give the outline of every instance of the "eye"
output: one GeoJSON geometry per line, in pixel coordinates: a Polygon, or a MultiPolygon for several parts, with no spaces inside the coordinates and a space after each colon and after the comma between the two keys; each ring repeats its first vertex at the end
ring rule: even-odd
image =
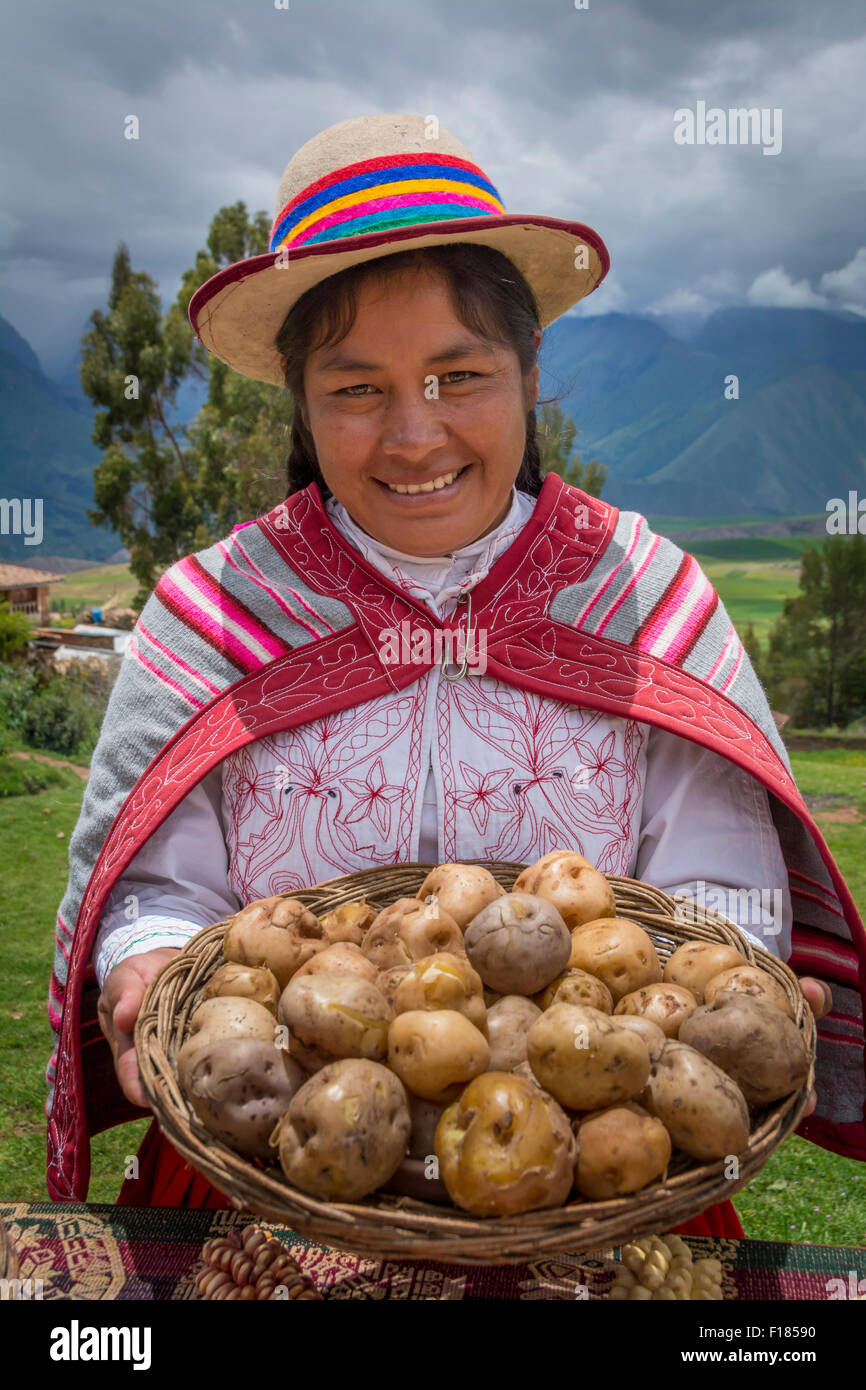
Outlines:
{"type": "MultiPolygon", "coordinates": [[[[447,376],[459,376],[466,379],[479,376],[479,373],[466,369],[455,369],[454,371],[444,374],[447,376]]],[[[462,384],[459,382],[455,382],[452,384],[462,384]]]]}
{"type": "Polygon", "coordinates": [[[361,383],[356,385],[339,390],[336,394],[345,394],[354,398],[354,393],[358,392],[366,394],[366,388],[371,387],[371,383],[361,383]]]}

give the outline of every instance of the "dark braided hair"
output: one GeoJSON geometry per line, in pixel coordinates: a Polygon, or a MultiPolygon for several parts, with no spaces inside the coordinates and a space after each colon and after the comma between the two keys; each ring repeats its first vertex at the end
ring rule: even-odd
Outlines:
{"type": "MultiPolygon", "coordinates": [[[[357,310],[357,288],[370,277],[381,280],[410,266],[422,266],[438,272],[447,283],[455,312],[467,329],[516,351],[523,376],[533,368],[537,359],[534,334],[540,327],[535,297],[522,274],[507,257],[495,249],[476,243],[454,243],[413,249],[362,262],[325,279],[304,293],[289,311],[274,341],[278,353],[286,358],[285,383],[294,400],[290,454],[287,463],[287,495],[292,495],[316,481],[324,500],[332,495],[320,470],[312,435],[303,419],[303,373],[308,355],[322,346],[339,343],[351,330],[357,310]]],[[[517,489],[537,497],[542,486],[541,461],[536,435],[535,408],[528,411],[524,455],[515,482],[517,489]]]]}

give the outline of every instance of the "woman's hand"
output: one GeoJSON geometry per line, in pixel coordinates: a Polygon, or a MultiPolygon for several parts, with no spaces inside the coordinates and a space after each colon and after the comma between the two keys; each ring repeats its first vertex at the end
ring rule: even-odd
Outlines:
{"type": "MultiPolygon", "coordinates": [[[[823,982],[813,977],[801,977],[799,981],[800,988],[816,1019],[822,1018],[829,1012],[832,1005],[832,996],[829,986],[823,982]]],[[[804,1113],[804,1118],[813,1112],[817,1103],[817,1094],[813,1088],[804,1113]]]]}
{"type": "Polygon", "coordinates": [[[140,1080],[134,1043],[133,1030],[147,987],[164,965],[178,954],[179,948],[165,947],[134,955],[122,961],[109,972],[98,1000],[98,1015],[101,1028],[111,1047],[118,1080],[126,1098],[134,1104],[143,1108],[149,1108],[140,1080]]]}

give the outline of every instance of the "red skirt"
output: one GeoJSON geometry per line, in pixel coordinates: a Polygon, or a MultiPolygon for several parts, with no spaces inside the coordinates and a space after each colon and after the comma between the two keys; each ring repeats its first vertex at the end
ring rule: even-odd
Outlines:
{"type": "MultiPolygon", "coordinates": [[[[165,1137],[154,1120],[139,1149],[139,1178],[125,1180],[117,1200],[119,1205],[220,1209],[232,1209],[231,1201],[210,1184],[208,1180],[184,1160],[165,1137]]],[[[712,1206],[696,1217],[680,1225],[669,1228],[671,1232],[686,1235],[744,1238],[745,1233],[731,1201],[726,1201],[712,1206]]]]}

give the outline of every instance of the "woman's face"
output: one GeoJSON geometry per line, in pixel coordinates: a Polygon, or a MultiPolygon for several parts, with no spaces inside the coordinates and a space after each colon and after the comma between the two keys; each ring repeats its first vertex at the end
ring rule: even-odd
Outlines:
{"type": "Polygon", "coordinates": [[[523,381],[516,352],[473,335],[454,314],[445,284],[437,274],[421,269],[360,285],[354,326],[341,343],[310,353],[304,370],[305,413],[325,483],[359,526],[386,545],[418,556],[446,554],[489,532],[504,519],[524,452],[527,414],[538,396],[538,366],[523,381]],[[448,478],[459,475],[434,491],[401,493],[392,486],[414,487],[448,478]]]}

